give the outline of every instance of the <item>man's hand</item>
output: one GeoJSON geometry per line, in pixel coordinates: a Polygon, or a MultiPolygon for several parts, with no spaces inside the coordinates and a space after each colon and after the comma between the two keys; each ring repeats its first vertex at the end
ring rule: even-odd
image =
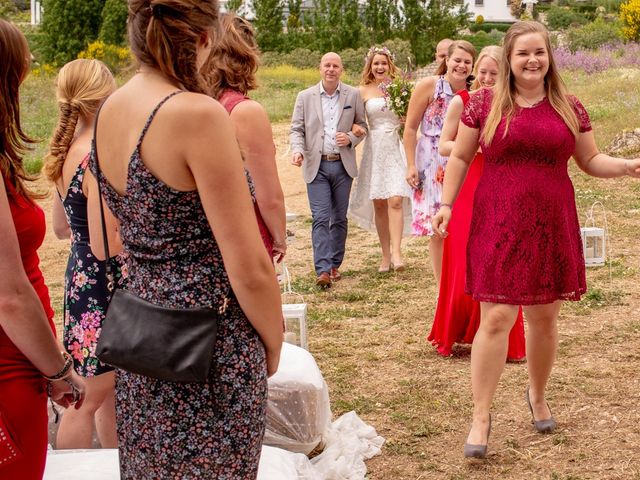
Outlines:
{"type": "Polygon", "coordinates": [[[340,147],[348,147],[351,143],[351,141],[349,137],[346,133],[342,132],[337,132],[336,135],[336,144],[340,147]]]}
{"type": "Polygon", "coordinates": [[[292,165],[299,167],[301,167],[303,160],[303,155],[300,153],[294,153],[291,161],[292,165]]]}

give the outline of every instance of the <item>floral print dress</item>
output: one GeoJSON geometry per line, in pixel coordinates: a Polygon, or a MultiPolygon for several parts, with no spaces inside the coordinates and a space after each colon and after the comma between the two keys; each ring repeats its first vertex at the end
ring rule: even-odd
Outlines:
{"type": "MultiPolygon", "coordinates": [[[[72,234],[71,248],[65,276],[64,320],[63,345],[73,358],[76,372],[81,376],[90,377],[114,370],[113,368],[99,361],[95,354],[97,342],[101,332],[102,325],[111,296],[107,288],[107,281],[105,275],[105,262],[99,260],[93,255],[89,242],[89,234],[87,216],[87,199],[83,193],[82,186],[85,173],[89,160],[89,154],[78,167],[70,183],[66,196],[61,199],[72,234]]],[[[121,287],[127,276],[127,270],[124,254],[111,259],[116,280],[117,287],[121,287]]]]}
{"type": "Polygon", "coordinates": [[[421,135],[418,141],[415,158],[420,182],[420,186],[413,190],[412,201],[412,233],[418,236],[433,235],[431,223],[431,218],[436,214],[440,207],[445,168],[448,157],[442,157],[438,152],[438,146],[447,108],[454,94],[444,75],[439,77],[436,83],[433,99],[426,108],[421,124],[421,135]]]}
{"type": "Polygon", "coordinates": [[[202,479],[247,480],[256,479],[265,425],[267,390],[266,354],[258,334],[243,312],[232,291],[221,253],[204,211],[198,191],[179,191],[168,186],[148,170],[140,154],[140,147],[157,111],[176,92],[160,102],[149,118],[130,159],[125,195],[120,195],[102,175],[97,175],[94,153],[89,166],[100,182],[105,201],[120,223],[123,245],[128,254],[129,272],[127,290],[150,302],[163,306],[183,309],[200,307],[217,308],[228,301],[226,311],[217,318],[218,329],[209,378],[205,383],[176,383],[118,370],[116,374],[116,408],[121,480],[160,479],[198,480],[202,479]]]}

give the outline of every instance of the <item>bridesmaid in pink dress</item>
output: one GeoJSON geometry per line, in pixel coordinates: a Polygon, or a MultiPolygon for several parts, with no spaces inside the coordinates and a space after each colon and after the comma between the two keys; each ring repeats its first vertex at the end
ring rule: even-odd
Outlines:
{"type": "MultiPolygon", "coordinates": [[[[482,153],[478,152],[471,163],[463,185],[454,205],[456,212],[455,219],[448,225],[448,236],[444,242],[441,280],[437,306],[431,331],[428,337],[441,355],[449,357],[454,343],[472,344],[473,340],[480,323],[480,304],[465,292],[467,241],[470,229],[474,195],[482,173],[484,161],[482,153]]],[[[439,145],[439,154],[448,158],[453,147],[462,111],[469,99],[469,93],[462,89],[452,100],[447,111],[439,145]]],[[[474,67],[475,80],[471,87],[474,91],[483,87],[494,87],[497,77],[502,48],[497,46],[488,46],[481,51],[474,67]]],[[[519,362],[525,359],[526,352],[522,311],[520,309],[516,322],[510,332],[507,361],[519,362]]]]}
{"type": "Polygon", "coordinates": [[[587,112],[577,98],[568,94],[554,62],[547,29],[539,22],[527,21],[513,24],[505,35],[499,76],[495,91],[483,89],[473,94],[463,113],[455,145],[449,160],[441,207],[433,219],[433,229],[441,236],[445,236],[455,200],[474,155],[481,145],[485,161],[483,173],[476,191],[468,246],[466,291],[481,303],[481,323],[473,343],[471,359],[471,380],[474,406],[472,426],[464,446],[464,457],[485,458],[491,425],[490,407],[504,366],[509,334],[521,304],[529,325],[527,340],[527,361],[529,384],[525,391],[525,402],[531,413],[535,429],[542,434],[554,431],[556,424],[545,398],[545,390],[556,357],[558,338],[557,320],[562,300],[578,300],[586,290],[585,268],[573,187],[566,164],[571,156],[585,173],[599,177],[640,176],[640,159],[630,160],[611,157],[598,151],[587,112]]]}

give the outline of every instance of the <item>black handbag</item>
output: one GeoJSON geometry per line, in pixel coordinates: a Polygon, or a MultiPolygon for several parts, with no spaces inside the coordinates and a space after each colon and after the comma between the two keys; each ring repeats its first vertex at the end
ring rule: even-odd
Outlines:
{"type": "MultiPolygon", "coordinates": [[[[102,362],[130,372],[172,382],[204,382],[208,379],[217,332],[217,317],[224,314],[229,299],[225,296],[221,306],[216,310],[208,308],[183,309],[163,307],[149,302],[126,290],[117,289],[111,299],[97,344],[96,355],[102,362]]],[[[113,292],[115,284],[109,251],[100,178],[101,172],[98,161],[94,126],[93,153],[95,157],[98,188],[100,199],[100,208],[105,251],[105,266],[109,292],[113,292]]]]}

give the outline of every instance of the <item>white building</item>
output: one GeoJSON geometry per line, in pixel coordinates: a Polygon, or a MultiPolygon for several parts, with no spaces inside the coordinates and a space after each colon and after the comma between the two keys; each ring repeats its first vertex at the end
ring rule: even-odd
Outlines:
{"type": "Polygon", "coordinates": [[[471,20],[475,19],[478,15],[482,15],[485,22],[514,22],[516,19],[511,15],[510,8],[511,0],[464,0],[464,4],[467,6],[468,10],[471,14],[471,20]]]}

